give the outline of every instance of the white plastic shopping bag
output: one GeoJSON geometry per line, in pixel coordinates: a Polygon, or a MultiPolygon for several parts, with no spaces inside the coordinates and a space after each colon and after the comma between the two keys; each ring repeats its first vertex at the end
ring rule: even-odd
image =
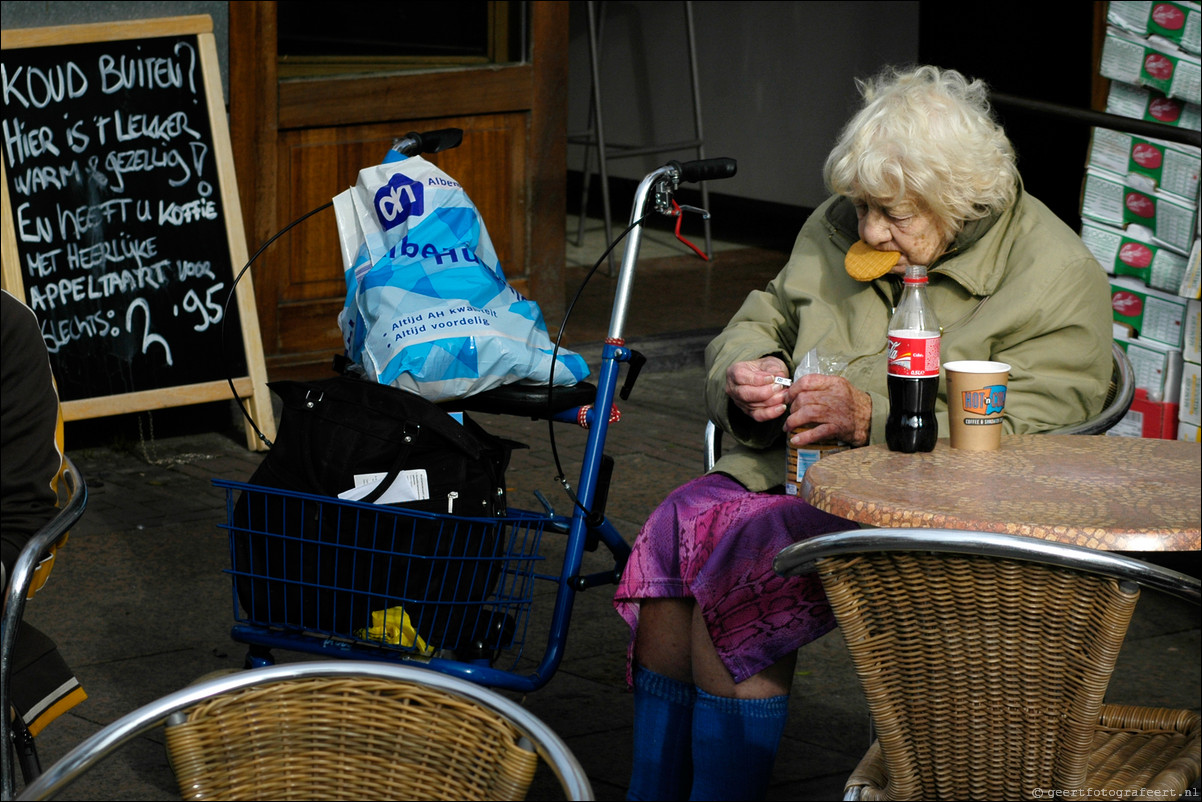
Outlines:
{"type": "MultiPolygon", "coordinates": [[[[434,401],[459,398],[512,382],[547,384],[552,377],[552,344],[539,306],[508,285],[484,224],[462,186],[421,156],[407,159],[390,150],[392,161],[362,170],[355,185],[334,199],[347,285],[346,305],[338,317],[347,357],[378,382],[408,390],[434,401]]],[[[554,385],[569,386],[589,375],[588,365],[577,353],[560,348],[553,373],[554,385]]]]}

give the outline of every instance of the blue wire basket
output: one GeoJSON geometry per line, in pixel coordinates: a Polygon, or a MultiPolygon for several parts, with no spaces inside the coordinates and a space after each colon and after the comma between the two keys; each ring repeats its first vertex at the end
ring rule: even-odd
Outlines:
{"type": "Polygon", "coordinates": [[[514,510],[499,518],[480,518],[427,513],[398,507],[343,500],[223,480],[213,482],[226,490],[227,520],[223,527],[229,534],[235,620],[242,624],[241,630],[262,630],[302,651],[329,651],[332,642],[347,656],[373,656],[377,659],[434,657],[493,663],[502,657],[516,665],[525,643],[538,562],[546,516],[514,510]]]}

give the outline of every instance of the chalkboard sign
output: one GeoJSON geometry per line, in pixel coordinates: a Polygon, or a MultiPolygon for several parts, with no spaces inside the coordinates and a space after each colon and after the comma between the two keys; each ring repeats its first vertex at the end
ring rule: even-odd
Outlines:
{"type": "MultiPolygon", "coordinates": [[[[230,398],[230,379],[268,439],[275,435],[250,276],[237,283],[236,303],[226,303],[247,255],[210,17],[197,16],[131,22],[4,31],[0,89],[3,101],[3,286],[23,297],[40,320],[67,421],[230,398]]],[[[248,444],[260,448],[248,426],[248,444]]]]}

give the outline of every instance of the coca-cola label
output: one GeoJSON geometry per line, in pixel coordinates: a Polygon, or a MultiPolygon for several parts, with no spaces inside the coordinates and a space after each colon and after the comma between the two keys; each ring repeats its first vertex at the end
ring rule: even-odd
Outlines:
{"type": "Polygon", "coordinates": [[[888,374],[896,376],[911,378],[938,377],[940,372],[940,337],[936,334],[917,332],[891,332],[888,337],[888,374]]]}
{"type": "Polygon", "coordinates": [[[1141,218],[1147,219],[1155,216],[1156,208],[1154,201],[1142,193],[1131,191],[1126,196],[1125,201],[1125,205],[1128,210],[1135,215],[1141,218]]]}
{"type": "Polygon", "coordinates": [[[1136,242],[1128,241],[1123,241],[1118,254],[1119,259],[1125,264],[1134,268],[1146,268],[1150,266],[1153,258],[1152,250],[1145,245],[1136,242]]]}
{"type": "Polygon", "coordinates": [[[1174,71],[1174,64],[1172,59],[1162,54],[1153,52],[1147,54],[1143,64],[1144,72],[1151,78],[1159,82],[1166,82],[1171,79],[1174,71]]]}
{"type": "Polygon", "coordinates": [[[1149,170],[1155,170],[1161,167],[1163,160],[1163,153],[1156,146],[1146,142],[1137,142],[1134,146],[1131,152],[1131,159],[1138,165],[1149,170]]]}
{"type": "Polygon", "coordinates": [[[1115,312],[1124,317],[1138,317],[1142,310],[1142,300],[1138,295],[1124,291],[1117,291],[1112,294],[1112,307],[1115,312]]]}
{"type": "MultiPolygon", "coordinates": [[[[1171,34],[1171,32],[1180,32],[1185,25],[1185,11],[1170,3],[1159,3],[1154,6],[1150,15],[1150,20],[1166,34],[1171,34]]],[[[1179,40],[1180,33],[1175,38],[1179,40]]]]}
{"type": "Polygon", "coordinates": [[[1148,107],[1148,116],[1158,121],[1169,124],[1174,124],[1179,120],[1183,107],[1182,102],[1171,98],[1163,97],[1151,98],[1148,107]]]}

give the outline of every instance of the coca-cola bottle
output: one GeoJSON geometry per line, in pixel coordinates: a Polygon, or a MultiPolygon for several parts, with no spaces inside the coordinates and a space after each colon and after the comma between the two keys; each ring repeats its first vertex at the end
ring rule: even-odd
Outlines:
{"type": "Polygon", "coordinates": [[[888,374],[889,412],[886,424],[886,443],[890,450],[908,453],[932,451],[938,436],[938,426],[934,411],[940,371],[940,328],[926,294],[927,280],[926,266],[907,266],[902,297],[888,326],[888,374]]]}

